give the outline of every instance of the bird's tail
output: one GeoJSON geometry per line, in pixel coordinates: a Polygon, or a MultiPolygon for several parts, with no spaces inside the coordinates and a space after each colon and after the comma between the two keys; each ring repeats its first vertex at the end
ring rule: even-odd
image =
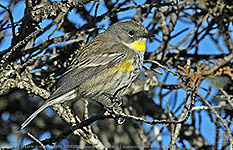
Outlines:
{"type": "MultiPolygon", "coordinates": [[[[51,95],[49,99],[44,102],[36,111],[23,122],[19,129],[20,130],[26,127],[40,112],[44,110],[48,107],[54,104],[58,103],[62,103],[66,101],[71,100],[77,97],[77,95],[75,91],[76,90],[72,90],[70,91],[65,94],[59,95],[61,96],[56,96],[56,92],[56,91],[51,95]]],[[[57,93],[59,93],[59,90],[56,90],[58,91],[57,93]]]]}
{"type": "Polygon", "coordinates": [[[20,130],[26,127],[37,115],[48,107],[51,106],[52,101],[51,100],[49,101],[45,101],[37,110],[24,121],[21,125],[19,129],[20,130]]]}

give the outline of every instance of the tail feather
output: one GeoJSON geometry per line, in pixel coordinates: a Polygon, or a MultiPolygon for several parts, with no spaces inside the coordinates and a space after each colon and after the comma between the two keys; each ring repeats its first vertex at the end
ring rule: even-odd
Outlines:
{"type": "Polygon", "coordinates": [[[37,110],[24,121],[21,125],[19,129],[20,130],[25,128],[37,115],[48,107],[52,105],[51,104],[50,102],[52,101],[47,101],[49,102],[44,102],[37,110]]]}
{"type": "MultiPolygon", "coordinates": [[[[71,100],[77,97],[77,95],[75,91],[76,90],[72,90],[68,92],[59,96],[56,96],[56,97],[52,95],[49,99],[44,102],[36,111],[23,122],[19,129],[20,130],[26,127],[37,115],[48,107],[56,103],[62,103],[62,102],[71,100]]],[[[55,91],[54,95],[56,93],[55,91]]]]}

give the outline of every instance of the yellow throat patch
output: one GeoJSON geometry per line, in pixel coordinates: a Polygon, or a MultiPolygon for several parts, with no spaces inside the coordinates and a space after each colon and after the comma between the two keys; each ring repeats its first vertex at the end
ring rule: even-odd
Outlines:
{"type": "Polygon", "coordinates": [[[121,71],[127,71],[127,72],[132,70],[133,68],[131,63],[129,59],[124,59],[116,66],[114,66],[115,69],[121,71]]]}
{"type": "Polygon", "coordinates": [[[139,41],[141,42],[135,41],[137,42],[132,43],[132,47],[136,50],[140,51],[144,51],[146,48],[146,41],[139,41]]]}

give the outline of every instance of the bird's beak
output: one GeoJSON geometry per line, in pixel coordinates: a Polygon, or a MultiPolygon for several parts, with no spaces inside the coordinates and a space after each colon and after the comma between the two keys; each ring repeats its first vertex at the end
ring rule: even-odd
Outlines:
{"type": "Polygon", "coordinates": [[[146,34],[139,37],[152,39],[154,38],[154,34],[153,34],[147,33],[149,34],[146,34]]]}

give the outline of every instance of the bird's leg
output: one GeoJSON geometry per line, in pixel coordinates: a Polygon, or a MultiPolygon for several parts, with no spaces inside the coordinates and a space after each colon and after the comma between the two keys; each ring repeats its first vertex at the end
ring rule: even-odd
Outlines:
{"type": "Polygon", "coordinates": [[[123,92],[124,92],[127,87],[128,86],[125,86],[117,90],[116,91],[113,95],[112,95],[108,93],[103,93],[104,95],[110,99],[112,104],[109,106],[104,106],[107,111],[112,115],[113,115],[113,117],[116,123],[119,125],[124,123],[124,121],[126,120],[119,115],[123,113],[123,110],[121,106],[122,106],[123,102],[120,97],[123,92]]]}
{"type": "Polygon", "coordinates": [[[120,118],[120,114],[124,113],[123,112],[122,106],[121,108],[123,102],[122,101],[119,97],[120,96],[113,96],[109,94],[105,93],[103,94],[108,97],[111,101],[111,105],[110,106],[104,105],[102,103],[102,105],[107,111],[108,112],[113,116],[113,118],[118,125],[120,125],[124,123],[125,119],[121,117],[120,118]]]}
{"type": "Polygon", "coordinates": [[[124,123],[125,121],[126,120],[119,115],[123,113],[123,109],[120,107],[115,107],[117,106],[111,107],[101,104],[102,107],[103,105],[103,107],[106,111],[107,112],[110,114],[111,114],[112,118],[113,118],[117,125],[120,125],[124,123]]]}
{"type": "Polygon", "coordinates": [[[116,90],[116,91],[113,95],[109,97],[112,103],[112,107],[120,107],[121,106],[123,102],[120,97],[121,97],[121,95],[125,90],[128,86],[124,86],[120,88],[116,90]]]}
{"type": "Polygon", "coordinates": [[[108,107],[112,108],[115,107],[120,107],[123,103],[119,96],[112,95],[108,93],[103,93],[104,96],[108,97],[111,102],[111,103],[108,107]]]}

